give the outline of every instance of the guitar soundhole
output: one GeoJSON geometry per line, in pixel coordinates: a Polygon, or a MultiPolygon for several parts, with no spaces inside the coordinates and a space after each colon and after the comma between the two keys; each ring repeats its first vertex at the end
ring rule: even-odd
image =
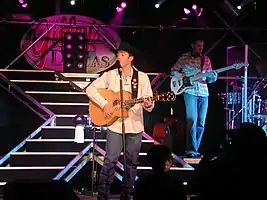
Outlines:
{"type": "Polygon", "coordinates": [[[120,106],[120,100],[117,100],[113,101],[113,107],[117,107],[120,106]]]}

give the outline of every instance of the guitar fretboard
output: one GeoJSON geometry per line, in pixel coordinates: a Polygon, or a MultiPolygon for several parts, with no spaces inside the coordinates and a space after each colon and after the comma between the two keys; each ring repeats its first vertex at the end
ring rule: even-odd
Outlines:
{"type": "MultiPolygon", "coordinates": [[[[195,76],[190,77],[191,82],[192,81],[196,81],[207,76],[207,75],[212,73],[212,71],[209,72],[203,73],[204,74],[199,74],[195,76]]],[[[236,67],[233,65],[229,66],[219,69],[215,70],[212,70],[215,71],[217,73],[219,73],[230,70],[230,69],[234,69],[236,67]]]]}
{"type": "Polygon", "coordinates": [[[145,99],[152,99],[150,100],[154,101],[158,100],[158,96],[153,96],[155,97],[150,97],[140,98],[128,100],[124,101],[124,106],[135,105],[133,104],[143,103],[145,99]]]}

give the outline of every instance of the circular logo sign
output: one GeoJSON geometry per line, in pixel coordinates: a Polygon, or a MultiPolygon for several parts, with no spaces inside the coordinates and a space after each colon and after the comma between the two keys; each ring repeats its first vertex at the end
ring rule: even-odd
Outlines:
{"type": "Polygon", "coordinates": [[[22,51],[34,43],[34,41],[48,30],[52,23],[62,23],[77,24],[80,26],[60,26],[60,24],[56,25],[28,50],[24,55],[27,62],[32,66],[37,69],[53,70],[59,72],[64,72],[63,53],[63,45],[64,33],[81,33],[79,32],[85,33],[87,46],[86,67],[86,72],[91,73],[98,73],[107,69],[114,64],[116,60],[116,56],[112,51],[113,47],[118,48],[120,41],[118,34],[111,28],[106,26],[98,26],[106,24],[98,20],[84,16],[76,15],[57,15],[41,19],[26,32],[21,40],[20,47],[22,51]]]}

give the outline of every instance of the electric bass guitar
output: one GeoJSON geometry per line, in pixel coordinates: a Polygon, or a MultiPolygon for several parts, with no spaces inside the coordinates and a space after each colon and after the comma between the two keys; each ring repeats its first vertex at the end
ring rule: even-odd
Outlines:
{"type": "MultiPolygon", "coordinates": [[[[89,101],[89,111],[90,117],[93,123],[98,126],[109,125],[113,124],[117,119],[121,117],[121,109],[120,92],[114,92],[110,90],[104,89],[97,89],[101,96],[102,96],[107,100],[109,105],[113,106],[113,113],[109,118],[105,118],[104,112],[103,109],[98,106],[99,105],[92,101],[89,101]]],[[[140,103],[143,103],[145,98],[140,98],[133,99],[131,98],[132,94],[131,93],[127,91],[123,91],[123,116],[125,118],[129,118],[128,111],[133,105],[140,103]]],[[[169,92],[168,93],[158,94],[156,94],[152,97],[145,97],[149,98],[153,101],[164,101],[162,102],[170,101],[174,101],[176,97],[175,93],[169,92]]]]}
{"type": "Polygon", "coordinates": [[[174,92],[175,95],[179,95],[181,94],[187,89],[195,87],[194,82],[200,80],[198,79],[204,78],[208,76],[214,72],[219,73],[233,69],[241,69],[239,68],[246,66],[246,67],[250,64],[246,63],[237,63],[226,67],[215,70],[210,71],[205,73],[200,73],[200,70],[197,70],[193,72],[193,76],[191,72],[190,75],[188,75],[181,73],[177,73],[178,75],[173,76],[171,79],[170,83],[171,91],[174,92]]]}

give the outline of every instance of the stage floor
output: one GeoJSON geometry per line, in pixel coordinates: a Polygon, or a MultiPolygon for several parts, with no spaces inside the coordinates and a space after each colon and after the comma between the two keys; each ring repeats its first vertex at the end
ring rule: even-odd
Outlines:
{"type": "MultiPolygon", "coordinates": [[[[97,200],[97,197],[96,196],[92,196],[80,195],[79,198],[80,196],[80,200],[97,200]]],[[[111,195],[109,198],[109,200],[119,200],[120,199],[120,195],[111,195]]]]}

